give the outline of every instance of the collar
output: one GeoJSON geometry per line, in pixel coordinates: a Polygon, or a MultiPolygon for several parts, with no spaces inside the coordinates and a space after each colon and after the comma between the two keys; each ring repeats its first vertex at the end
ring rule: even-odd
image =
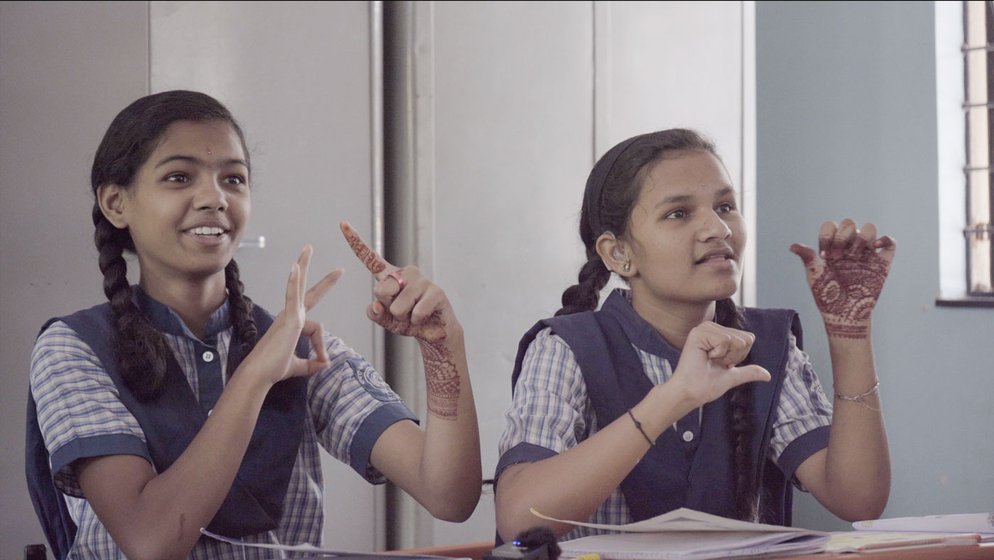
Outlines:
{"type": "Polygon", "coordinates": [[[670,361],[675,366],[679,359],[680,351],[668,343],[655,328],[636,312],[631,303],[631,291],[621,288],[616,288],[610,294],[602,305],[602,309],[617,318],[625,334],[632,343],[641,350],[670,361]]]}
{"type": "MultiPolygon", "coordinates": [[[[137,306],[157,330],[166,334],[182,336],[195,340],[201,340],[192,333],[180,317],[172,309],[148,295],[139,285],[132,285],[133,298],[137,306]]],[[[229,306],[227,300],[211,313],[206,326],[204,340],[210,340],[215,338],[217,334],[230,327],[230,319],[229,306]]]]}

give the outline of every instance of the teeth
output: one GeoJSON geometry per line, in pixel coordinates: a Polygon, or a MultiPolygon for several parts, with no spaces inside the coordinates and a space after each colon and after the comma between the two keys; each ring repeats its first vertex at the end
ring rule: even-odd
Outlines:
{"type": "Polygon", "coordinates": [[[223,229],[219,227],[210,227],[204,226],[190,229],[190,233],[198,235],[220,235],[224,233],[223,229]]]}

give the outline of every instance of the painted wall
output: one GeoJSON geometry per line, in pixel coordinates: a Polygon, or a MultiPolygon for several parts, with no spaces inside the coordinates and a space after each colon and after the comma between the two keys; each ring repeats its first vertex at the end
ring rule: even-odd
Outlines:
{"type": "MultiPolygon", "coordinates": [[[[757,63],[758,304],[798,308],[806,329],[806,347],[827,389],[832,388],[827,343],[798,259],[786,249],[794,241],[814,244],[820,223],[848,216],[861,223],[869,221],[898,241],[897,256],[874,318],[873,335],[893,464],[893,486],[885,517],[994,510],[994,347],[991,336],[994,309],[940,308],[934,304],[939,292],[938,158],[934,10],[932,2],[758,2],[756,11],[757,63]]],[[[846,527],[806,495],[799,495],[794,524],[820,529],[846,527]]]]}

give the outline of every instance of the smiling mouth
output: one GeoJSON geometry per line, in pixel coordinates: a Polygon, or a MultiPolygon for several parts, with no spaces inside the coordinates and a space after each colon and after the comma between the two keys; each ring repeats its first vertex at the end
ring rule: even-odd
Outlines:
{"type": "Polygon", "coordinates": [[[696,261],[695,264],[703,264],[709,262],[719,262],[730,261],[734,262],[736,260],[732,254],[724,253],[717,253],[713,254],[707,255],[696,261]]]}
{"type": "Polygon", "coordinates": [[[188,233],[195,235],[216,236],[220,236],[226,234],[228,231],[220,227],[208,226],[201,226],[187,230],[188,233]]]}

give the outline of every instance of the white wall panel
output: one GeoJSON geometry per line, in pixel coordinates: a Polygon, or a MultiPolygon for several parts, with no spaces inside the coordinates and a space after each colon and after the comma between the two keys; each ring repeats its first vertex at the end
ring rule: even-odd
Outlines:
{"type": "Polygon", "coordinates": [[[147,21],[145,3],[87,2],[0,2],[0,385],[0,449],[0,498],[0,558],[21,559],[24,545],[46,542],[27,494],[24,472],[24,431],[30,357],[36,335],[44,320],[104,301],[90,214],[93,201],[88,181],[93,154],[110,120],[129,102],[147,92],[147,21]]]}

